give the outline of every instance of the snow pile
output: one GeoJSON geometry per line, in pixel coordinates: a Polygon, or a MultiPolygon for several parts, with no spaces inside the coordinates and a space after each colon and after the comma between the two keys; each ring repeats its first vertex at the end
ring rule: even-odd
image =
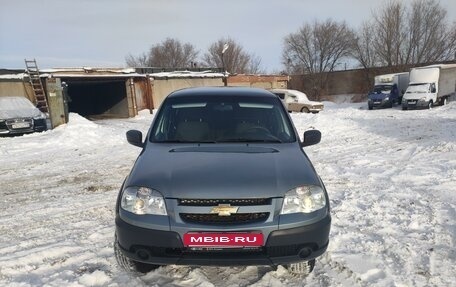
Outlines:
{"type": "Polygon", "coordinates": [[[194,71],[184,71],[164,72],[148,74],[152,77],[155,78],[221,78],[225,76],[223,73],[219,73],[213,72],[209,70],[209,71],[196,72],[194,71]]]}
{"type": "Polygon", "coordinates": [[[91,122],[75,114],[71,114],[69,123],[51,131],[18,137],[0,138],[0,194],[0,286],[9,286],[201,286],[452,286],[456,280],[455,222],[456,212],[456,102],[429,110],[403,111],[398,108],[368,111],[366,104],[325,104],[325,110],[317,114],[291,114],[300,135],[307,129],[318,128],[323,135],[321,144],[304,148],[326,185],[330,196],[333,220],[328,251],[318,259],[313,273],[304,279],[293,276],[280,266],[276,269],[266,266],[234,267],[205,267],[165,266],[143,276],[132,276],[117,267],[112,249],[114,229],[114,207],[118,191],[140,150],[125,141],[125,131],[136,128],[146,134],[154,115],[145,110],[136,118],[91,122]]]}
{"type": "Polygon", "coordinates": [[[111,278],[103,272],[98,270],[97,270],[90,274],[86,274],[82,275],[79,279],[79,283],[83,284],[85,286],[105,286],[110,282],[111,278]]]}
{"type": "Polygon", "coordinates": [[[13,80],[22,80],[26,77],[28,77],[28,74],[24,73],[19,73],[15,74],[6,74],[0,75],[0,79],[13,80]]]}

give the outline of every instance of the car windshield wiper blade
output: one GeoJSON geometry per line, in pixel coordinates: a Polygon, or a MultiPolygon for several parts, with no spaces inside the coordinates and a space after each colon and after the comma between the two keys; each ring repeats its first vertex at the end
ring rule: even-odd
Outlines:
{"type": "Polygon", "coordinates": [[[273,143],[281,143],[283,142],[278,139],[258,139],[240,138],[232,138],[228,139],[225,139],[217,141],[220,142],[244,142],[249,143],[254,142],[273,143]]]}
{"type": "Polygon", "coordinates": [[[155,143],[216,143],[216,141],[207,140],[203,141],[193,141],[177,140],[162,140],[160,141],[155,141],[155,143]]]}

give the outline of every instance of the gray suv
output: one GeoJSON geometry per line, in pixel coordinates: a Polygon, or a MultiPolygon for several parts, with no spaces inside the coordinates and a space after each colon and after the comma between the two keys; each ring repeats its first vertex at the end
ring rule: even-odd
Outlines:
{"type": "Polygon", "coordinates": [[[317,130],[306,131],[301,142],[286,110],[277,96],[265,90],[249,88],[218,87],[214,88],[191,88],[174,92],[165,99],[158,112],[144,141],[140,131],[132,130],[127,132],[128,143],[143,148],[119,193],[116,209],[116,226],[114,252],[119,265],[130,271],[147,272],[161,265],[175,264],[179,265],[216,266],[247,265],[285,265],[292,273],[307,274],[313,270],[315,259],[327,250],[331,219],[328,196],[323,183],[302,148],[319,142],[322,134],[317,130]]]}

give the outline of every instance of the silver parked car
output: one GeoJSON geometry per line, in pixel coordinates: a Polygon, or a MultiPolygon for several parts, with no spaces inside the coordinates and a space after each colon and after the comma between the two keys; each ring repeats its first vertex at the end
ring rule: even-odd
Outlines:
{"type": "Polygon", "coordinates": [[[21,134],[44,131],[47,129],[46,118],[46,114],[43,113],[30,102],[27,98],[23,97],[11,96],[13,97],[0,97],[0,135],[14,135],[21,134]]]}
{"type": "Polygon", "coordinates": [[[248,88],[219,87],[215,88],[192,88],[174,92],[167,97],[161,106],[144,141],[141,132],[134,130],[127,131],[128,142],[143,149],[120,190],[116,208],[116,226],[114,250],[118,263],[127,270],[146,272],[161,265],[175,264],[182,265],[286,265],[291,272],[306,274],[312,271],[316,258],[324,253],[328,246],[331,220],[328,197],[323,183],[302,148],[319,142],[322,134],[317,130],[306,131],[301,142],[287,112],[277,96],[265,90],[248,88]]]}

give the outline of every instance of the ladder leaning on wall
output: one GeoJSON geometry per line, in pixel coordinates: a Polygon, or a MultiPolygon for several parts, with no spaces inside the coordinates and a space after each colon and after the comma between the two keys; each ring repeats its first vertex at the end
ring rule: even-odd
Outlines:
{"type": "Polygon", "coordinates": [[[37,108],[41,111],[47,113],[48,111],[48,105],[46,97],[42,83],[40,79],[40,76],[38,67],[35,59],[31,60],[29,60],[25,59],[26,70],[29,76],[30,82],[36,101],[37,108]]]}

